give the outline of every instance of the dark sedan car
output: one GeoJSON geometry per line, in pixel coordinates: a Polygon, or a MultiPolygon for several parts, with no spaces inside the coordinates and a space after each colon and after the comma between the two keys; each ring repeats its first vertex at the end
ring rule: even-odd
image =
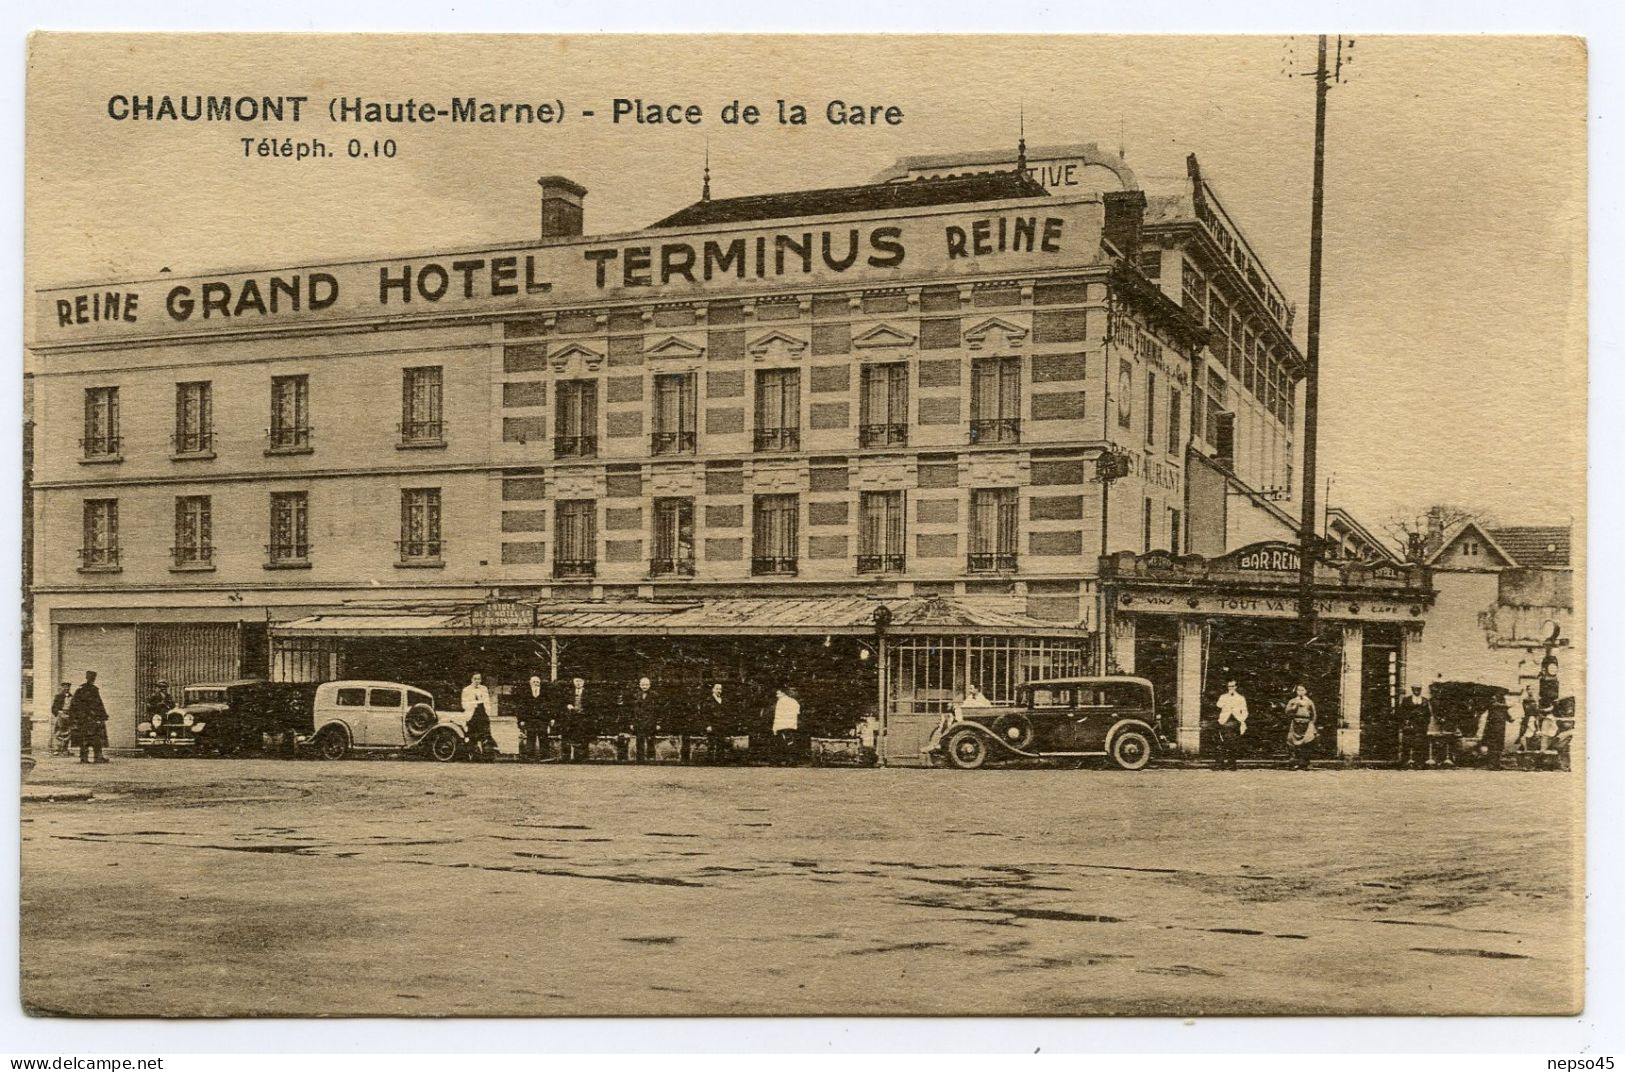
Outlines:
{"type": "Polygon", "coordinates": [[[940,731],[935,747],[950,765],[959,769],[976,769],[993,760],[1027,759],[1074,760],[1105,758],[1123,770],[1139,770],[1147,766],[1158,748],[1152,683],[1140,677],[1105,676],[1030,681],[1018,688],[1016,704],[960,707],[940,731]]]}
{"type": "Polygon", "coordinates": [[[139,724],[137,743],[148,755],[199,754],[227,755],[262,747],[266,737],[278,738],[288,734],[308,735],[312,728],[312,700],[316,685],[270,682],[256,679],[186,685],[179,704],[159,718],[139,724]]]}

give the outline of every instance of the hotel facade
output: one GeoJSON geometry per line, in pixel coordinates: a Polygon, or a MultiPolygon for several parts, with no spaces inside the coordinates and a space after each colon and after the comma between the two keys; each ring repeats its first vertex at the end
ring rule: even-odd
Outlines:
{"type": "Polygon", "coordinates": [[[542,178],[539,239],[510,247],[385,257],[371,261],[50,287],[34,296],[34,657],[40,679],[77,681],[98,670],[114,746],[133,744],[139,701],[157,680],[392,678],[450,691],[478,669],[505,692],[535,673],[622,686],[646,674],[678,705],[719,679],[758,703],[779,683],[797,687],[815,733],[875,729],[884,762],[910,765],[942,712],[973,685],[1002,700],[1023,680],[1108,669],[1145,675],[1156,685],[1164,734],[1187,753],[1201,749],[1201,719],[1230,675],[1266,709],[1307,671],[1318,703],[1338,720],[1327,753],[1372,751],[1433,598],[1425,569],[1327,556],[1315,569],[1323,636],[1308,672],[1293,646],[1300,356],[1289,306],[1192,157],[1180,180],[1148,191],[1121,160],[1089,146],[904,159],[863,186],[694,202],[636,233],[585,235],[586,190],[567,178],[542,178]]]}

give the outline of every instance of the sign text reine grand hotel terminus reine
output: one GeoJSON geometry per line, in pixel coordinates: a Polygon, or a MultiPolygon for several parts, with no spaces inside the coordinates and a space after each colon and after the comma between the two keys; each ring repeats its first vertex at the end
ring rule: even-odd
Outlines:
{"type": "Polygon", "coordinates": [[[1090,263],[1098,257],[1104,207],[1097,197],[1031,199],[1003,203],[993,212],[960,208],[811,218],[770,227],[688,229],[588,237],[544,244],[297,267],[47,288],[37,292],[35,345],[47,348],[189,334],[222,334],[322,324],[497,314],[623,298],[669,300],[748,290],[767,282],[804,281],[810,289],[825,285],[896,286],[924,280],[1060,270],[1090,263]]]}

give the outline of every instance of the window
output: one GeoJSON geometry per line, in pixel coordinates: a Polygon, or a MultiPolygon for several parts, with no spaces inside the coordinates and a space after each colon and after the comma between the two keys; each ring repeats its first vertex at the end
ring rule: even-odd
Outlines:
{"type": "Polygon", "coordinates": [[[908,368],[906,363],[866,364],[861,370],[860,447],[905,446],[908,440],[908,368]]]}
{"type": "Polygon", "coordinates": [[[555,429],[554,452],[556,458],[594,458],[597,452],[597,380],[568,380],[557,382],[555,401],[555,429]]]}
{"type": "Polygon", "coordinates": [[[176,568],[212,566],[212,513],[210,496],[182,496],[175,499],[175,517],[173,559],[176,568]]]}
{"type": "Polygon", "coordinates": [[[1177,555],[1181,554],[1182,538],[1182,515],[1179,509],[1169,509],[1169,549],[1172,554],[1177,555]]]}
{"type": "Polygon", "coordinates": [[[1152,530],[1153,504],[1151,498],[1145,498],[1143,502],[1143,533],[1142,537],[1143,551],[1148,553],[1152,548],[1152,530]]]}
{"type": "Polygon", "coordinates": [[[1157,378],[1155,372],[1148,371],[1146,383],[1145,428],[1145,443],[1149,446],[1154,446],[1156,441],[1155,424],[1157,378]]]}
{"type": "Polygon", "coordinates": [[[860,524],[857,569],[859,573],[898,572],[905,569],[906,555],[904,495],[902,491],[863,492],[860,499],[860,524]]]}
{"type": "Polygon", "coordinates": [[[752,571],[756,575],[792,574],[796,572],[798,555],[799,497],[793,494],[757,495],[754,500],[752,571]]]}
{"type": "Polygon", "coordinates": [[[1133,366],[1131,362],[1125,360],[1121,362],[1116,390],[1117,396],[1117,414],[1119,426],[1124,429],[1130,428],[1132,418],[1133,366]]]}
{"type": "Polygon", "coordinates": [[[1205,421],[1208,441],[1217,447],[1220,436],[1220,419],[1225,410],[1227,390],[1222,375],[1211,368],[1207,372],[1206,412],[1205,421]]]}
{"type": "Polygon", "coordinates": [[[444,442],[444,430],[442,408],[442,369],[438,366],[404,368],[402,375],[402,415],[400,429],[400,441],[404,444],[439,444],[444,442]]]}
{"type": "Polygon", "coordinates": [[[118,503],[116,499],[99,499],[84,501],[82,548],[80,554],[83,567],[89,569],[117,569],[119,564],[118,527],[118,503]]]}
{"type": "Polygon", "coordinates": [[[1194,316],[1199,323],[1205,320],[1207,296],[1207,283],[1198,270],[1188,261],[1182,261],[1182,304],[1186,311],[1194,316]]]}
{"type": "Polygon", "coordinates": [[[1014,488],[973,489],[971,501],[971,524],[968,567],[971,572],[1012,571],[1017,566],[1018,512],[1018,493],[1014,488]]]}
{"type": "Polygon", "coordinates": [[[394,689],[375,689],[369,690],[368,707],[398,709],[402,708],[403,694],[402,690],[394,689]]]}
{"type": "Polygon", "coordinates": [[[555,509],[554,577],[561,578],[592,577],[596,569],[596,504],[594,500],[565,500],[557,503],[555,509]]]}
{"type": "Polygon", "coordinates": [[[365,706],[366,689],[349,687],[336,690],[334,701],[335,706],[344,707],[361,707],[365,706]]]}
{"type": "Polygon", "coordinates": [[[202,454],[212,451],[212,389],[209,381],[180,383],[176,385],[175,426],[172,451],[177,455],[202,454]]]}
{"type": "Polygon", "coordinates": [[[651,455],[693,453],[696,448],[696,406],[695,377],[693,373],[657,374],[654,379],[655,404],[651,440],[651,455]]]}
{"type": "Polygon", "coordinates": [[[86,388],[83,437],[81,443],[85,458],[117,458],[121,452],[121,439],[119,433],[119,389],[115,387],[86,388]]]}
{"type": "Polygon", "coordinates": [[[654,576],[692,576],[694,572],[694,504],[691,498],[656,498],[654,505],[654,550],[649,572],[654,576]]]}
{"type": "Polygon", "coordinates": [[[1181,436],[1182,416],[1182,391],[1170,387],[1167,414],[1167,449],[1169,453],[1178,454],[1182,448],[1181,436]]]}
{"type": "Polygon", "coordinates": [[[444,550],[441,535],[441,494],[439,488],[403,489],[401,501],[401,530],[399,546],[400,561],[404,563],[439,563],[444,550]]]}
{"type": "Polygon", "coordinates": [[[756,422],[754,442],[757,451],[792,451],[800,449],[800,381],[799,370],[791,369],[758,370],[756,378],[756,422]]]}
{"type": "Polygon", "coordinates": [[[1000,357],[974,360],[972,364],[972,387],[970,443],[1014,443],[1020,440],[1021,383],[1022,366],[1020,357],[1000,357]]]}
{"type": "Polygon", "coordinates": [[[271,450],[300,451],[309,449],[312,430],[309,423],[309,403],[308,376],[304,375],[273,376],[271,383],[271,411],[270,446],[271,450]]]}
{"type": "Polygon", "coordinates": [[[1140,270],[1148,279],[1160,279],[1160,272],[1162,255],[1160,250],[1147,250],[1139,253],[1137,257],[1137,263],[1140,270]]]}
{"type": "Polygon", "coordinates": [[[302,564],[308,562],[310,551],[308,536],[308,497],[306,491],[272,493],[270,497],[270,541],[267,547],[268,562],[273,565],[302,564]]]}

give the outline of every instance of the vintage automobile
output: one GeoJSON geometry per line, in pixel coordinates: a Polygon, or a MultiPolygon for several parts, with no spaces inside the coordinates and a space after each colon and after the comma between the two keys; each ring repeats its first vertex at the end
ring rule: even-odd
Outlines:
{"type": "Polygon", "coordinates": [[[319,759],[338,760],[356,752],[418,752],[443,763],[453,761],[468,750],[467,716],[462,712],[440,712],[435,709],[433,697],[427,691],[397,682],[344,680],[323,683],[316,688],[312,723],[313,732],[308,739],[319,759]]]}
{"type": "Polygon", "coordinates": [[[1015,704],[958,707],[934,737],[927,750],[939,752],[949,765],[964,770],[980,768],[990,761],[1024,759],[1075,761],[1106,758],[1122,770],[1137,771],[1147,766],[1159,748],[1152,683],[1140,677],[1101,676],[1032,681],[1018,687],[1015,704]]]}
{"type": "Polygon", "coordinates": [[[179,704],[159,717],[137,724],[137,744],[147,755],[230,755],[263,747],[268,739],[291,741],[310,732],[314,685],[271,682],[260,679],[243,679],[230,681],[192,684],[183,688],[179,704]]]}

